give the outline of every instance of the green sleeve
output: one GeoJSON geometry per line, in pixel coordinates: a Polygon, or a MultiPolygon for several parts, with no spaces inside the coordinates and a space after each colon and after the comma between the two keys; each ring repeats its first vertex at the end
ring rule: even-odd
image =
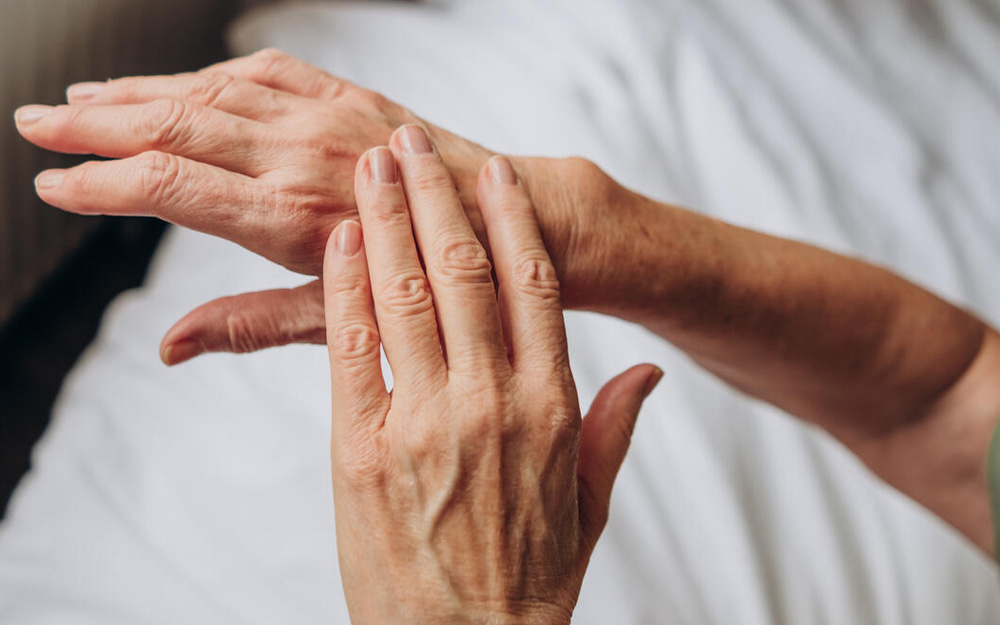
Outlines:
{"type": "Polygon", "coordinates": [[[995,549],[998,559],[1000,559],[1000,424],[994,430],[990,446],[987,463],[988,483],[990,495],[995,541],[995,549]]]}

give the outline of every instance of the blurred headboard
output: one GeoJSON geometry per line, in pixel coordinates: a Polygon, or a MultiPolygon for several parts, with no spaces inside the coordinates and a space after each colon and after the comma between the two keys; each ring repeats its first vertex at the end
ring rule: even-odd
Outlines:
{"type": "Polygon", "coordinates": [[[25,103],[64,103],[64,88],[73,82],[136,74],[163,73],[195,69],[224,56],[223,30],[237,10],[240,0],[1,0],[0,9],[0,107],[8,115],[0,130],[0,325],[8,318],[14,309],[98,226],[99,220],[66,214],[43,205],[34,194],[32,180],[40,169],[72,165],[81,159],[48,154],[17,137],[12,121],[13,109],[25,103]]]}

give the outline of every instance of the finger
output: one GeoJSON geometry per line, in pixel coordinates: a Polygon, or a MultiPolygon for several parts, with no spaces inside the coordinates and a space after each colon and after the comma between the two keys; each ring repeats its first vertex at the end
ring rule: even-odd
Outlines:
{"type": "Polygon", "coordinates": [[[389,398],[381,371],[379,328],[376,323],[361,228],[356,221],[348,220],[341,223],[330,236],[326,249],[323,276],[327,340],[331,370],[332,397],[334,414],[333,427],[333,440],[343,440],[342,431],[355,431],[378,416],[384,417],[388,407],[389,398]]]}
{"type": "Polygon", "coordinates": [[[204,71],[219,71],[269,87],[308,98],[332,100],[340,96],[352,84],[297,58],[275,49],[266,49],[251,55],[223,62],[209,67],[204,71]]]}
{"type": "Polygon", "coordinates": [[[186,315],[169,330],[162,341],[160,350],[161,358],[165,364],[172,366],[206,353],[220,352],[249,353],[268,348],[298,343],[326,344],[326,332],[322,282],[318,280],[296,288],[271,290],[220,298],[204,304],[186,315]]]}
{"type": "Polygon", "coordinates": [[[290,114],[306,99],[219,71],[202,71],[168,76],[149,76],[120,78],[106,82],[89,82],[72,85],[67,89],[67,99],[70,104],[87,105],[138,104],[163,99],[177,100],[212,108],[245,118],[265,122],[272,121],[290,114]]]}
{"type": "Polygon", "coordinates": [[[609,381],[599,392],[582,424],[578,465],[581,529],[588,548],[593,549],[607,521],[612,487],[628,450],[632,434],[642,403],[663,377],[663,371],[649,364],[635,366],[609,381]]]}
{"type": "Polygon", "coordinates": [[[491,267],[486,252],[473,231],[450,174],[423,129],[415,125],[406,125],[393,133],[389,143],[398,160],[416,237],[423,257],[434,300],[449,369],[478,370],[483,360],[507,363],[491,267]]]}
{"type": "Polygon", "coordinates": [[[385,351],[397,384],[416,382],[443,375],[445,370],[433,300],[417,251],[407,206],[392,153],[384,146],[367,151],[359,160],[355,177],[355,193],[366,242],[366,251],[379,326],[385,351]]]}
{"type": "Polygon", "coordinates": [[[278,256],[264,245],[255,245],[254,241],[269,241],[269,222],[266,215],[277,211],[269,203],[273,201],[273,194],[268,192],[254,179],[180,157],[160,152],[149,152],[132,158],[103,162],[90,162],[65,170],[47,170],[36,177],[36,191],[43,201],[67,211],[82,214],[155,216],[170,222],[235,241],[276,261],[278,256]]]}
{"type": "Polygon", "coordinates": [[[555,368],[565,368],[568,360],[565,328],[556,273],[543,241],[531,201],[508,159],[495,155],[481,170],[477,187],[478,202],[486,227],[500,291],[501,312],[515,370],[550,373],[555,368]]]}
{"type": "Polygon", "coordinates": [[[35,105],[21,108],[16,115],[18,131],[29,141],[43,148],[64,153],[87,154],[118,158],[134,156],[147,151],[167,152],[255,177],[270,168],[268,146],[277,142],[266,125],[204,106],[173,100],[157,100],[146,104],[42,107],[35,105]]]}

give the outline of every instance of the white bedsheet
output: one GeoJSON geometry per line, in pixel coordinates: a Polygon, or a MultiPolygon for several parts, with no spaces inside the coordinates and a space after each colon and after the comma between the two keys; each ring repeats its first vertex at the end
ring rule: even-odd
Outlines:
{"type": "MultiPolygon", "coordinates": [[[[275,45],[401,100],[420,114],[494,148],[517,153],[584,154],[633,187],[736,222],[854,253],[885,264],[1000,323],[1000,6],[968,0],[553,0],[541,2],[468,0],[424,6],[303,5],[253,14],[234,27],[232,39],[237,52],[275,45]]],[[[101,333],[65,385],[48,432],[35,452],[36,467],[20,487],[0,531],[0,623],[7,625],[66,623],[347,624],[337,568],[327,457],[327,369],[322,348],[293,347],[246,357],[210,356],[170,371],[157,363],[158,338],[175,318],[212,296],[303,281],[228,243],[174,228],[162,246],[146,286],[120,297],[108,311],[101,333]]],[[[1000,598],[994,566],[927,513],[881,485],[830,439],[725,388],[639,328],[594,315],[568,314],[572,361],[584,406],[608,377],[639,361],[657,362],[668,374],[647,403],[614,496],[611,522],[593,560],[577,612],[576,623],[976,625],[1000,623],[1000,598]]]]}

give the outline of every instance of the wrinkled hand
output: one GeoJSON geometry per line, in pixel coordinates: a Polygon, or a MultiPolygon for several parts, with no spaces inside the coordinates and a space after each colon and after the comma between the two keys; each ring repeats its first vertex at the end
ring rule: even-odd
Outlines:
{"type": "MultiPolygon", "coordinates": [[[[319,277],[326,237],[341,220],[356,214],[352,178],[357,157],[371,146],[386,143],[391,132],[403,123],[420,123],[428,129],[456,181],[470,218],[481,232],[474,194],[475,176],[491,152],[419,119],[411,112],[377,94],[340,79],[278,51],[269,50],[209,67],[198,73],[156,77],[127,78],[104,83],[84,83],[68,89],[68,106],[25,106],[16,113],[18,129],[25,138],[43,148],[68,153],[93,154],[120,160],[89,162],[72,169],[45,171],[35,180],[39,196],[48,203],[76,214],[152,215],[180,225],[227,238],[294,271],[319,277]]],[[[294,342],[325,342],[321,284],[317,281],[297,289],[271,291],[224,298],[192,312],[166,335],[160,353],[170,365],[207,351],[247,351],[294,342]]]]}
{"type": "Polygon", "coordinates": [[[592,549],[605,523],[613,481],[623,461],[640,404],[663,373],[649,365],[636,366],[606,385],[583,423],[568,360],[557,276],[538,229],[531,202],[507,158],[494,157],[478,176],[478,199],[492,249],[499,292],[495,290],[487,254],[470,225],[447,170],[420,127],[406,125],[391,136],[390,146],[369,150],[358,163],[355,181],[361,225],[348,219],[329,237],[324,275],[333,396],[332,465],[340,564],[352,623],[569,623],[592,549]],[[380,342],[393,370],[394,389],[387,393],[380,368],[380,342]]]}

